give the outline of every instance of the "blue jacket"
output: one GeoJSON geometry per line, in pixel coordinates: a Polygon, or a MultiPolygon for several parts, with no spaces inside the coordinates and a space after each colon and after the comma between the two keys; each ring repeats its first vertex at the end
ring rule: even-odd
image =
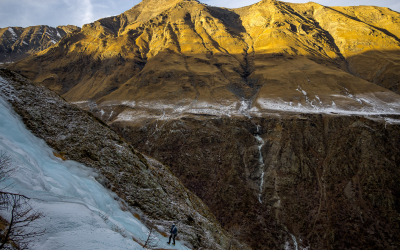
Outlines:
{"type": "Polygon", "coordinates": [[[177,229],[174,224],[171,228],[170,233],[175,234],[177,234],[177,229]]]}

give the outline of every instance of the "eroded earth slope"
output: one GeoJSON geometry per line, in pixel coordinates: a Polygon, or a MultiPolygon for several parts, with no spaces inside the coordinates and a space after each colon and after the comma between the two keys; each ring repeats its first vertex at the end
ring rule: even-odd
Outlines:
{"type": "Polygon", "coordinates": [[[184,184],[207,204],[225,229],[241,224],[244,232],[238,237],[256,249],[310,248],[317,249],[399,249],[400,190],[397,181],[399,177],[399,131],[400,100],[399,91],[400,67],[400,14],[389,9],[369,6],[351,7],[328,7],[314,3],[296,4],[267,0],[239,9],[216,8],[193,0],[162,1],[144,0],[140,4],[118,16],[102,19],[84,26],[81,31],[69,34],[52,47],[9,66],[32,80],[53,90],[69,101],[95,114],[141,151],[168,165],[184,184]]]}
{"type": "Polygon", "coordinates": [[[399,34],[400,14],[386,8],[372,7],[327,7],[315,3],[293,4],[275,1],[263,1],[250,6],[233,10],[208,6],[192,0],[183,1],[168,1],[164,4],[151,0],[146,0],[121,15],[103,19],[83,26],[81,31],[68,36],[55,46],[36,55],[14,64],[11,68],[52,89],[72,102],[94,102],[98,105],[115,109],[116,105],[126,104],[136,108],[196,113],[214,112],[239,114],[248,109],[255,113],[273,109],[301,109],[313,112],[338,109],[342,110],[395,113],[399,111],[399,105],[396,101],[399,81],[399,53],[400,45],[399,34]]]}

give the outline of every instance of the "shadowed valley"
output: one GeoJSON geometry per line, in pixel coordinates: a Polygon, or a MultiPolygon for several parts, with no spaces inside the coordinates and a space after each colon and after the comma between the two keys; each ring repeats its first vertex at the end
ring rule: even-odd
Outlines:
{"type": "Polygon", "coordinates": [[[400,14],[387,8],[369,6],[349,7],[328,7],[315,3],[295,4],[271,0],[264,0],[250,6],[236,9],[217,8],[192,0],[161,1],[145,0],[119,16],[101,19],[66,35],[57,44],[6,67],[56,92],[69,102],[89,111],[106,123],[140,151],[166,164],[188,189],[201,198],[227,231],[238,223],[244,229],[238,239],[255,249],[373,249],[396,249],[400,247],[400,191],[397,181],[400,177],[400,95],[400,14]]]}

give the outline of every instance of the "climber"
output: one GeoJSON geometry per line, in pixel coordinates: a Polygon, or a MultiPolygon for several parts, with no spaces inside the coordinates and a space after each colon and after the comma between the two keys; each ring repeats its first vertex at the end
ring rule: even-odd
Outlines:
{"type": "Polygon", "coordinates": [[[173,238],[173,245],[175,245],[175,239],[177,235],[177,229],[175,225],[173,224],[170,231],[171,235],[170,235],[168,244],[172,243],[171,242],[171,238],[173,238]]]}

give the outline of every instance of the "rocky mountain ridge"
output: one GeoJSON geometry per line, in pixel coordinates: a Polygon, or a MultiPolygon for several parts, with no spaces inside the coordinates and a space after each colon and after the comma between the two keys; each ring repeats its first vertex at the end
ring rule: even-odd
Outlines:
{"type": "Polygon", "coordinates": [[[370,6],[348,7],[327,7],[316,3],[294,4],[271,0],[236,9],[217,8],[191,0],[162,1],[146,0],[119,16],[105,18],[83,26],[81,31],[69,35],[53,47],[9,66],[37,83],[53,90],[69,101],[93,113],[141,151],[170,166],[185,186],[205,202],[226,230],[239,223],[246,232],[239,237],[255,249],[394,249],[399,247],[400,193],[396,184],[399,177],[399,130],[400,98],[398,94],[400,52],[400,14],[389,9],[370,6]]]}
{"type": "Polygon", "coordinates": [[[155,109],[183,110],[193,113],[204,113],[210,110],[240,114],[240,109],[254,108],[254,113],[283,108],[296,111],[296,106],[314,113],[338,108],[347,111],[360,111],[360,104],[365,107],[373,103],[370,112],[382,102],[391,104],[395,96],[378,85],[397,92],[398,52],[400,46],[397,29],[400,23],[399,14],[386,8],[372,7],[327,7],[315,3],[293,4],[275,1],[263,1],[250,6],[232,10],[208,6],[195,1],[170,1],[166,4],[158,4],[159,8],[151,7],[158,2],[149,0],[143,2],[119,16],[102,19],[91,24],[84,25],[81,32],[74,35],[53,49],[13,65],[11,69],[16,70],[54,90],[73,102],[94,101],[103,106],[115,106],[127,101],[146,110],[150,102],[155,109]],[[242,105],[241,100],[246,100],[247,105],[242,105]],[[175,82],[183,82],[178,87],[175,82]],[[60,62],[55,64],[48,61],[60,62]]]}
{"type": "Polygon", "coordinates": [[[12,27],[0,28],[0,63],[11,63],[22,59],[30,55],[46,49],[58,42],[65,35],[74,31],[79,31],[80,28],[72,25],[52,27],[42,25],[40,26],[33,26],[25,28],[17,27],[12,27]]]}

